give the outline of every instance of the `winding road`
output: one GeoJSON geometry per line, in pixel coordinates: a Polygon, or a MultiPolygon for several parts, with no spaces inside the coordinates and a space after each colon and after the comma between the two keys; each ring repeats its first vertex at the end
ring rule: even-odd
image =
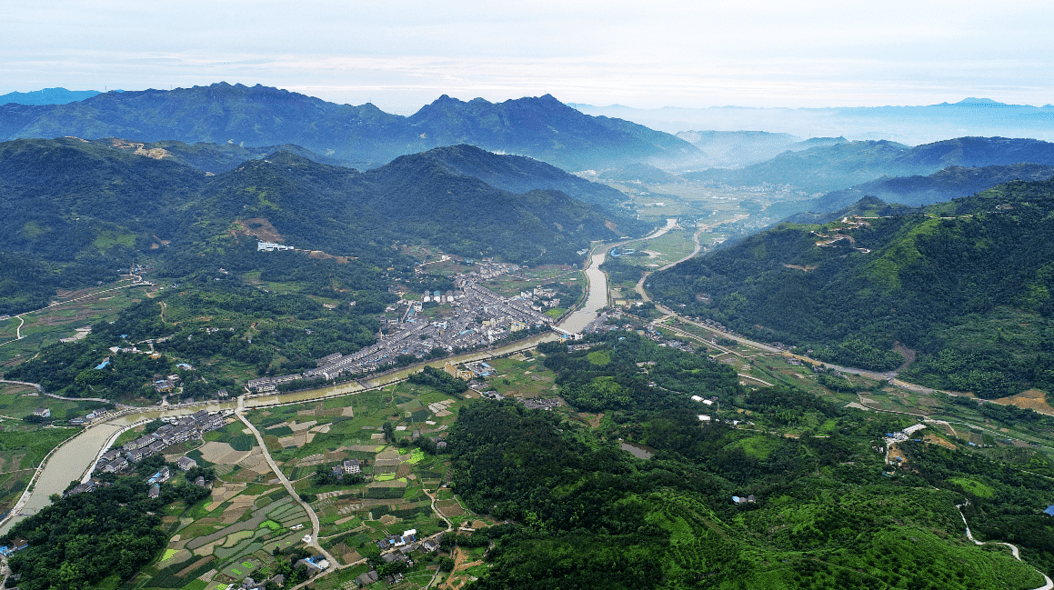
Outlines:
{"type": "Polygon", "coordinates": [[[312,524],[312,531],[310,541],[308,545],[314,548],[326,558],[334,567],[339,568],[339,562],[319,543],[320,523],[317,515],[311,506],[301,498],[285,475],[279,468],[271,456],[260,432],[244,415],[243,397],[239,397],[239,404],[235,411],[235,416],[252,431],[262,451],[264,457],[268,464],[292,498],[302,506],[307,513],[312,524]]]}
{"type": "MultiPolygon", "coordinates": [[[[966,535],[969,540],[980,546],[987,544],[1003,545],[1009,548],[1016,559],[1023,562],[1018,549],[1015,545],[1003,542],[981,542],[975,539],[972,534],[969,526],[962,511],[962,507],[969,503],[968,501],[963,504],[957,504],[956,507],[959,511],[962,519],[966,528],[966,535]]],[[[1054,581],[1047,575],[1037,569],[1036,572],[1043,576],[1045,583],[1044,585],[1033,590],[1054,590],[1054,581]]]]}

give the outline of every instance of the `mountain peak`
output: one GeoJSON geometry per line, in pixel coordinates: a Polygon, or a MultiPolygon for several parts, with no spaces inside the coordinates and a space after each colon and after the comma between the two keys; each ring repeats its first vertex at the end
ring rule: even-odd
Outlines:
{"type": "Polygon", "coordinates": [[[987,98],[969,97],[955,103],[943,102],[934,106],[942,106],[946,107],[950,106],[969,107],[1005,107],[1010,105],[987,98]]]}
{"type": "Polygon", "coordinates": [[[77,102],[101,94],[97,91],[92,90],[80,91],[72,91],[62,87],[57,87],[28,92],[12,92],[0,96],[0,105],[9,103],[28,105],[56,105],[77,102]]]}

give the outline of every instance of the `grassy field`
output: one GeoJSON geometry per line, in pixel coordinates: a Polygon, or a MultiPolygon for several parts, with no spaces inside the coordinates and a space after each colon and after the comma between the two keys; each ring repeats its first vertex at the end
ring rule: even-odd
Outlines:
{"type": "Polygon", "coordinates": [[[431,455],[409,446],[416,431],[420,437],[442,437],[456,417],[457,408],[465,402],[425,386],[405,382],[381,389],[324,401],[270,408],[252,412],[249,417],[262,432],[270,452],[284,473],[293,481],[298,492],[309,498],[321,524],[320,540],[343,564],[361,559],[360,551],[387,535],[415,528],[420,536],[444,530],[447,525],[431,510],[431,498],[424,492],[439,489],[447,468],[444,455],[431,455]],[[313,478],[319,467],[327,473],[348,458],[364,462],[363,472],[367,482],[353,485],[319,485],[313,478]],[[396,445],[386,441],[382,425],[391,423],[396,445]]]}
{"type": "Polygon", "coordinates": [[[635,254],[620,256],[621,260],[627,263],[641,266],[648,269],[656,269],[682,259],[693,252],[695,245],[693,238],[695,230],[690,226],[686,229],[676,229],[654,239],[626,243],[624,248],[631,248],[636,250],[635,254]]]}
{"type": "Polygon", "coordinates": [[[85,415],[93,410],[109,406],[95,402],[88,402],[60,400],[39,395],[34,388],[24,386],[8,384],[0,384],[0,417],[20,419],[32,414],[37,408],[46,407],[50,410],[52,420],[61,421],[85,415]]]}
{"type": "MultiPolygon", "coordinates": [[[[61,339],[74,336],[77,328],[116,318],[119,312],[144,298],[147,287],[132,287],[105,292],[93,298],[57,305],[37,312],[20,315],[26,322],[21,328],[22,339],[10,343],[16,336],[16,330],[20,323],[16,316],[0,323],[0,343],[9,342],[0,347],[0,373],[5,366],[11,366],[31,357],[45,346],[56,343],[61,339]]],[[[126,281],[108,286],[102,286],[91,289],[64,294],[55,300],[61,302],[128,283],[126,281]]]]}
{"type": "Polygon", "coordinates": [[[545,397],[550,397],[556,394],[555,375],[545,367],[537,357],[528,357],[521,355],[516,355],[488,362],[495,369],[495,373],[486,379],[486,390],[495,390],[500,394],[507,397],[522,397],[526,398],[545,397]]]}
{"type": "Polygon", "coordinates": [[[503,296],[509,297],[518,295],[522,291],[528,291],[538,286],[558,282],[569,284],[578,283],[584,285],[583,273],[570,267],[564,266],[543,266],[530,269],[522,269],[514,273],[504,275],[483,283],[485,287],[503,296]]]}

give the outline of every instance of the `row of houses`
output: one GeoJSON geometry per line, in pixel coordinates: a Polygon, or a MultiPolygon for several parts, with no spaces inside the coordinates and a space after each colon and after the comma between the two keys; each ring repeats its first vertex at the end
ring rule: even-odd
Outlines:
{"type": "MultiPolygon", "coordinates": [[[[224,427],[227,423],[227,416],[223,413],[210,414],[207,410],[201,410],[193,414],[164,424],[153,433],[145,435],[127,443],[120,449],[111,449],[101,456],[93,470],[105,473],[116,473],[124,471],[131,463],[135,463],[146,457],[162,452],[169,447],[186,441],[200,439],[204,433],[224,427]]],[[[185,471],[191,467],[180,466],[185,471]]],[[[193,459],[186,459],[193,464],[193,459]]]]}

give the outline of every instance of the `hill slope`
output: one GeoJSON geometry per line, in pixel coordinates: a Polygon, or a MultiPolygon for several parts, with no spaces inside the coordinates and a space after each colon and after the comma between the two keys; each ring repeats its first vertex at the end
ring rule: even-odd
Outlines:
{"type": "Polygon", "coordinates": [[[1001,166],[1023,163],[1054,165],[1054,143],[1030,139],[1012,139],[997,137],[963,137],[912,147],[885,141],[857,141],[817,147],[797,152],[786,152],[770,160],[735,170],[709,170],[687,174],[688,178],[734,185],[788,184],[804,190],[830,192],[887,177],[930,175],[950,166],[970,167],[1001,166]]]}
{"type": "Polygon", "coordinates": [[[650,160],[669,162],[698,156],[697,148],[673,136],[620,120],[585,115],[548,96],[511,100],[495,105],[479,98],[466,103],[444,96],[409,117],[384,113],[371,104],[357,106],[332,104],[312,97],[259,85],[252,87],[219,83],[203,87],[102,94],[77,103],[27,109],[18,105],[0,106],[0,139],[47,138],[71,135],[84,138],[119,137],[145,142],[175,140],[190,143],[231,143],[248,146],[295,144],[362,169],[382,164],[396,157],[441,146],[468,143],[487,149],[523,154],[571,170],[650,160]]]}
{"type": "Polygon", "coordinates": [[[1054,280],[1054,228],[1049,220],[1054,207],[1054,183],[1049,182],[1012,182],[978,195],[932,206],[909,215],[840,221],[854,211],[840,212],[839,220],[823,226],[786,224],[651,277],[655,297],[671,305],[685,304],[689,312],[709,317],[754,337],[810,348],[820,360],[879,370],[895,369],[904,359],[892,350],[897,341],[922,353],[922,359],[911,370],[915,377],[934,386],[975,392],[986,397],[998,397],[1034,386],[1054,388],[1054,356],[1043,342],[1051,342],[1054,280]]]}
{"type": "Polygon", "coordinates": [[[604,184],[591,182],[569,174],[558,168],[534,159],[520,156],[499,155],[470,145],[464,144],[433,149],[420,155],[438,163],[451,172],[458,173],[477,178],[499,189],[517,193],[540,189],[559,190],[579,200],[613,207],[624,198],[621,192],[604,184]]]}
{"type": "Polygon", "coordinates": [[[820,213],[835,211],[852,204],[865,196],[874,196],[886,202],[918,207],[968,196],[1014,180],[1034,181],[1047,180],[1054,176],[1054,166],[1042,164],[1020,163],[1005,166],[999,165],[971,168],[960,166],[950,166],[931,175],[883,178],[831,193],[810,201],[792,204],[799,210],[820,213]]]}
{"type": "MultiPolygon", "coordinates": [[[[120,142],[96,142],[67,138],[55,140],[22,140],[0,144],[0,227],[0,252],[21,259],[0,269],[0,285],[8,298],[30,288],[9,273],[17,272],[39,277],[30,282],[43,290],[32,298],[39,304],[57,285],[74,286],[106,277],[137,259],[169,262],[187,270],[201,264],[196,255],[227,252],[249,223],[262,224],[294,246],[379,261],[385,257],[379,244],[427,243],[456,254],[497,257],[518,262],[578,262],[577,252],[594,240],[639,234],[647,229],[644,224],[596,205],[577,200],[556,189],[563,186],[589,196],[589,183],[539,163],[462,147],[436,153],[405,156],[383,167],[365,172],[323,164],[283,151],[259,160],[248,160],[233,169],[213,176],[177,160],[190,156],[167,157],[120,142]],[[495,178],[498,170],[521,170],[516,182],[530,189],[520,193],[502,190],[443,163],[457,152],[472,154],[487,162],[495,178]]],[[[7,299],[5,309],[25,309],[27,301],[7,299]]]]}

